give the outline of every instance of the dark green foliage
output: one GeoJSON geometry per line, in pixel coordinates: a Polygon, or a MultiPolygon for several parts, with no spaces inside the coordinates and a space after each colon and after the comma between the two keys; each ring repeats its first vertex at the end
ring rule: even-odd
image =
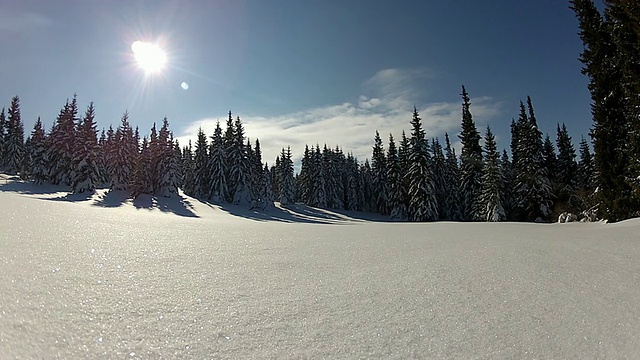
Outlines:
{"type": "Polygon", "coordinates": [[[482,149],[480,145],[480,135],[473,120],[470,110],[470,100],[465,87],[463,86],[461,95],[463,100],[462,109],[462,122],[461,131],[459,138],[462,144],[460,168],[461,183],[462,209],[463,220],[472,221],[477,221],[482,219],[482,207],[480,201],[480,197],[482,190],[482,149]]]}

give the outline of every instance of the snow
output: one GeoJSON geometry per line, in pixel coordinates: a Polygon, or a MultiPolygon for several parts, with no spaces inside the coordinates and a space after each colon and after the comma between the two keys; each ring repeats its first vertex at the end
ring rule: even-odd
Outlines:
{"type": "Polygon", "coordinates": [[[244,358],[630,358],[640,353],[640,257],[639,218],[615,224],[591,223],[549,224],[482,223],[396,223],[363,219],[362,214],[324,211],[303,206],[277,207],[264,213],[203,203],[183,195],[180,199],[142,197],[132,202],[122,192],[68,195],[58,187],[29,185],[3,176],[0,185],[0,358],[244,358]]]}

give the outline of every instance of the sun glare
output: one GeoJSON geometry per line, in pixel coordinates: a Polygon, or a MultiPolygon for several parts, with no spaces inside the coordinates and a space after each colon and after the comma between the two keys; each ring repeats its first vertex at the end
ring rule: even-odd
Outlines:
{"type": "Polygon", "coordinates": [[[138,65],[142,69],[147,73],[156,73],[163,69],[166,63],[167,59],[166,53],[157,45],[152,43],[140,41],[136,41],[131,44],[131,49],[138,65]]]}

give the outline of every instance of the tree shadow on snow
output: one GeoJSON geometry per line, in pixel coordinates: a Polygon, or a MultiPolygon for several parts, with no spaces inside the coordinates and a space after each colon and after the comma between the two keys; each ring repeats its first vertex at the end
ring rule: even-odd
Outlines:
{"type": "Polygon", "coordinates": [[[4,175],[0,179],[0,191],[13,192],[26,195],[50,195],[62,192],[68,192],[69,188],[65,186],[45,184],[40,185],[30,181],[21,180],[18,176],[8,176],[4,175]]]}
{"type": "MultiPolygon", "coordinates": [[[[249,209],[243,206],[226,204],[215,204],[220,209],[232,215],[258,221],[274,221],[290,223],[325,224],[347,224],[364,221],[387,221],[384,216],[379,219],[375,219],[365,213],[359,214],[356,212],[347,212],[343,213],[336,211],[315,208],[305,205],[299,204],[283,206],[278,205],[269,207],[265,209],[249,209]]],[[[211,203],[203,202],[211,207],[211,203]]]]}
{"type": "Polygon", "coordinates": [[[122,206],[130,197],[128,191],[118,190],[109,190],[99,195],[94,201],[92,205],[97,206],[109,208],[113,208],[122,206]]]}
{"type": "Polygon", "coordinates": [[[194,208],[189,200],[181,196],[168,198],[162,196],[158,197],[146,194],[138,195],[133,201],[133,204],[136,209],[144,209],[151,210],[156,208],[163,212],[169,212],[180,216],[189,217],[200,217],[194,212],[194,208]]]}

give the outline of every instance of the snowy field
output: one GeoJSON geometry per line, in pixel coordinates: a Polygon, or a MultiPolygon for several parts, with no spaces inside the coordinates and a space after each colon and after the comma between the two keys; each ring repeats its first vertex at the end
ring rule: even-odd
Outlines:
{"type": "Polygon", "coordinates": [[[0,177],[0,359],[80,359],[279,358],[378,358],[391,359],[428,358],[634,358],[640,353],[640,221],[633,220],[615,224],[469,224],[447,223],[403,224],[361,219],[357,214],[340,214],[303,207],[276,209],[264,214],[206,204],[190,198],[156,200],[146,196],[132,203],[122,194],[100,192],[92,197],[67,194],[54,187],[36,187],[0,177]]]}

